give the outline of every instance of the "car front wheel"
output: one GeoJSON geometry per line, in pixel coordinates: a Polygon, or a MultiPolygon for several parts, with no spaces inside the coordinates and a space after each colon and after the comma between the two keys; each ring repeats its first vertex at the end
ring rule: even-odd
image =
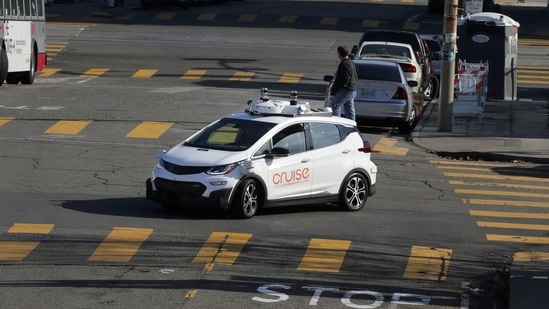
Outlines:
{"type": "Polygon", "coordinates": [[[259,207],[259,193],[256,181],[252,179],[247,179],[240,185],[233,200],[231,207],[234,216],[238,218],[242,218],[247,219],[253,217],[257,211],[259,207]]]}
{"type": "Polygon", "coordinates": [[[347,177],[343,185],[340,193],[339,202],[339,207],[341,210],[354,211],[360,210],[366,203],[369,191],[368,183],[366,179],[362,174],[358,173],[354,173],[347,177]]]}

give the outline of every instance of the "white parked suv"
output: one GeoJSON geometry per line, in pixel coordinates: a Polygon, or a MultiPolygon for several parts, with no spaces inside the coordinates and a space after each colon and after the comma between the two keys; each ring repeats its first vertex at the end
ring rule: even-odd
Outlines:
{"type": "Polygon", "coordinates": [[[230,211],[233,216],[241,218],[251,218],[259,210],[266,207],[320,203],[337,203],[342,210],[356,211],[364,207],[368,197],[375,194],[377,167],[370,159],[371,145],[362,137],[354,121],[345,118],[332,116],[330,109],[312,109],[307,102],[298,101],[295,92],[289,101],[273,100],[268,97],[266,89],[262,89],[260,100],[250,100],[245,111],[224,117],[207,126],[170,150],[157,152],[158,162],[146,184],[147,198],[168,208],[182,206],[208,207],[230,211]]]}

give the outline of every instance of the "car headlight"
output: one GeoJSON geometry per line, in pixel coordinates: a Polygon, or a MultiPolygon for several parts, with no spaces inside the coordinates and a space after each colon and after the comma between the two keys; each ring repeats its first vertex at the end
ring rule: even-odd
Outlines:
{"type": "Polygon", "coordinates": [[[164,166],[164,161],[161,157],[157,162],[157,168],[163,168],[164,166]]]}
{"type": "Polygon", "coordinates": [[[211,169],[206,172],[209,175],[222,175],[227,174],[234,170],[240,163],[231,163],[231,164],[216,166],[212,167],[211,169]]]}

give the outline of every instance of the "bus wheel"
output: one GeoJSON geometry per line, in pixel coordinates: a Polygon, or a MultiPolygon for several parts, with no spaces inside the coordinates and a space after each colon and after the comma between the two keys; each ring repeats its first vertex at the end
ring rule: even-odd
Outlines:
{"type": "Polygon", "coordinates": [[[2,85],[7,77],[8,65],[8,60],[6,50],[2,48],[0,48],[0,85],[2,85]]]}
{"type": "Polygon", "coordinates": [[[30,69],[29,71],[20,73],[20,80],[22,84],[33,84],[35,78],[36,72],[36,55],[34,47],[33,50],[30,60],[30,69]]]}
{"type": "Polygon", "coordinates": [[[18,84],[20,80],[19,74],[18,72],[14,72],[12,73],[8,73],[6,79],[6,83],[11,84],[18,84]]]}

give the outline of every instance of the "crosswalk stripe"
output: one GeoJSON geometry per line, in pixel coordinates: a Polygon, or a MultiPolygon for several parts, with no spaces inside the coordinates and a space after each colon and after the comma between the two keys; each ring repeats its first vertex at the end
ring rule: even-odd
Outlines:
{"type": "Polygon", "coordinates": [[[526,184],[505,183],[483,182],[456,181],[450,180],[452,181],[447,182],[452,185],[459,186],[466,186],[485,187],[508,188],[520,189],[543,190],[549,190],[549,186],[530,185],[526,184]]]}
{"type": "Polygon", "coordinates": [[[152,69],[139,69],[138,71],[133,74],[131,78],[138,78],[136,79],[143,78],[149,78],[155,75],[158,70],[152,69]]]}
{"type": "Polygon", "coordinates": [[[197,20],[202,21],[212,21],[216,18],[217,14],[218,13],[202,13],[198,16],[197,20]]]}
{"type": "Polygon", "coordinates": [[[443,172],[444,176],[448,177],[463,178],[476,178],[502,180],[524,181],[533,182],[549,183],[549,178],[545,178],[526,176],[513,176],[497,175],[479,174],[459,173],[443,172]]]}
{"type": "Polygon", "coordinates": [[[549,194],[537,193],[526,192],[508,191],[483,190],[474,190],[458,189],[454,189],[455,193],[459,194],[482,195],[486,195],[507,196],[520,197],[543,198],[549,198],[549,194]]]}
{"type": "Polygon", "coordinates": [[[89,258],[88,261],[101,262],[126,262],[130,261],[145,240],[149,237],[153,230],[148,228],[137,228],[115,227],[107,237],[103,241],[89,258]]]}
{"type": "Polygon", "coordinates": [[[549,261],[549,252],[542,252],[531,251],[527,252],[515,252],[513,256],[513,262],[518,263],[524,262],[545,261],[549,261]]]}
{"type": "Polygon", "coordinates": [[[337,240],[312,238],[308,246],[305,254],[297,270],[328,272],[339,272],[345,256],[351,244],[351,241],[337,240]]]}
{"type": "Polygon", "coordinates": [[[404,278],[415,279],[422,279],[440,281],[446,280],[451,256],[453,251],[452,249],[419,246],[413,246],[409,257],[405,272],[403,276],[404,278]]]}
{"type": "Polygon", "coordinates": [[[81,75],[81,77],[98,77],[103,75],[110,70],[107,68],[93,68],[88,70],[81,75]]]}
{"type": "Polygon", "coordinates": [[[73,135],[77,134],[87,126],[91,123],[91,120],[60,120],[53,125],[44,132],[47,134],[54,134],[73,135]]]}
{"type": "Polygon", "coordinates": [[[481,221],[477,221],[477,226],[487,228],[493,228],[514,229],[537,230],[549,231],[549,225],[533,224],[523,224],[504,222],[495,222],[481,221]]]}
{"type": "Polygon", "coordinates": [[[164,20],[162,21],[172,20],[176,13],[172,12],[161,12],[163,13],[159,13],[156,17],[156,20],[164,20]]]}
{"type": "Polygon", "coordinates": [[[240,22],[252,22],[256,20],[257,16],[257,14],[241,14],[238,20],[240,22]]]}
{"type": "Polygon", "coordinates": [[[238,257],[243,248],[253,234],[238,233],[213,232],[192,261],[192,263],[205,263],[203,264],[214,263],[228,265],[232,265],[238,257]]]}
{"type": "Polygon", "coordinates": [[[545,220],[549,219],[549,213],[534,213],[512,212],[490,211],[470,210],[469,213],[472,216],[494,217],[505,218],[511,218],[530,219],[534,219],[545,220]]]}
{"type": "Polygon", "coordinates": [[[228,80],[233,81],[249,81],[255,74],[256,73],[243,71],[238,71],[228,80]]]}
{"type": "Polygon", "coordinates": [[[40,73],[40,77],[49,77],[55,74],[61,70],[62,69],[54,68],[44,68],[42,72],[40,73]]]}
{"type": "Polygon", "coordinates": [[[133,138],[158,138],[170,128],[174,124],[169,122],[150,122],[146,121],[141,123],[126,135],[126,137],[133,138]]]}
{"type": "Polygon", "coordinates": [[[302,77],[303,75],[304,74],[294,73],[286,73],[282,75],[278,81],[280,83],[298,83],[302,77]]]}
{"type": "Polygon", "coordinates": [[[399,147],[395,146],[397,142],[397,140],[392,138],[387,138],[383,137],[374,145],[373,150],[375,152],[381,153],[389,155],[406,156],[408,149],[406,148],[399,147]]]}
{"type": "Polygon", "coordinates": [[[467,198],[461,200],[466,204],[482,205],[505,206],[509,206],[532,207],[549,207],[549,202],[524,201],[512,200],[501,200],[479,199],[471,199],[467,198]]]}
{"type": "Polygon", "coordinates": [[[205,70],[187,70],[184,75],[179,78],[182,79],[193,80],[197,80],[199,79],[207,73],[207,71],[205,70]]]}
{"type": "Polygon", "coordinates": [[[532,237],[526,236],[508,235],[490,234],[486,234],[486,236],[487,240],[491,241],[512,242],[520,243],[537,244],[549,244],[549,237],[532,237]]]}
{"type": "MultiPolygon", "coordinates": [[[[0,241],[0,260],[5,261],[21,261],[39,245],[40,241],[23,241],[8,240],[4,241],[0,241]]],[[[53,228],[54,224],[32,224],[16,223],[8,230],[8,234],[49,234],[53,228]]]]}

